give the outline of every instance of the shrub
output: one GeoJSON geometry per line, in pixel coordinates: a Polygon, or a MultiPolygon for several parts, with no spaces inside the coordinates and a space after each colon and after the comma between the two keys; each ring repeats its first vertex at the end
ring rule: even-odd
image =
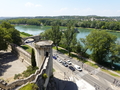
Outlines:
{"type": "Polygon", "coordinates": [[[38,68],[39,67],[34,67],[30,66],[26,68],[28,69],[22,73],[24,77],[26,77],[30,76],[30,75],[35,73],[35,72],[38,68]]]}
{"type": "Polygon", "coordinates": [[[45,79],[48,77],[46,73],[45,73],[41,76],[45,79]]]}
{"type": "Polygon", "coordinates": [[[14,79],[18,79],[23,75],[20,74],[15,74],[14,79]]]}
{"type": "Polygon", "coordinates": [[[33,83],[28,83],[28,84],[18,90],[38,90],[39,87],[35,84],[33,83]]]}

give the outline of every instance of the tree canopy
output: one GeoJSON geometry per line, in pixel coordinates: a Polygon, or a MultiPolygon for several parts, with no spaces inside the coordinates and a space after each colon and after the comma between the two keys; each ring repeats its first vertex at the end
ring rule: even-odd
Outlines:
{"type": "Polygon", "coordinates": [[[60,29],[58,25],[54,25],[53,24],[52,29],[49,29],[47,30],[43,33],[40,35],[44,38],[42,39],[48,40],[48,39],[52,40],[58,51],[58,46],[61,40],[62,32],[61,33],[60,29]]]}
{"type": "Polygon", "coordinates": [[[19,45],[21,44],[21,39],[19,31],[17,31],[14,27],[14,25],[13,27],[10,23],[4,22],[1,24],[0,25],[0,50],[6,50],[9,44],[12,43],[19,45]]]}
{"type": "MultiPolygon", "coordinates": [[[[109,57],[110,53],[113,49],[114,45],[115,47],[115,42],[117,38],[117,37],[105,31],[101,31],[95,30],[91,32],[86,38],[87,47],[92,51],[91,58],[95,61],[101,63],[103,61],[107,61],[109,57]]],[[[113,54],[112,52],[111,54],[113,54]]]]}

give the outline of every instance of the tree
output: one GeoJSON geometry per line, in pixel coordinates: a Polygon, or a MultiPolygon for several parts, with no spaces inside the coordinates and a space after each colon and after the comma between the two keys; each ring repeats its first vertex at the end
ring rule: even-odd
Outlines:
{"type": "Polygon", "coordinates": [[[44,40],[48,40],[49,39],[53,41],[54,45],[55,45],[57,50],[58,50],[58,46],[61,40],[62,33],[59,28],[59,26],[52,26],[52,29],[49,29],[47,30],[43,33],[41,35],[44,40]]]}
{"type": "Polygon", "coordinates": [[[12,40],[10,33],[5,29],[7,28],[1,28],[0,26],[0,50],[6,50],[10,42],[11,44],[12,40]]]}
{"type": "Polygon", "coordinates": [[[59,26],[52,26],[51,35],[51,40],[53,40],[54,45],[55,45],[57,50],[58,50],[58,46],[61,40],[62,33],[59,28],[59,26]]]}
{"type": "Polygon", "coordinates": [[[22,41],[21,42],[20,32],[14,28],[11,28],[9,29],[8,30],[11,35],[12,41],[12,43],[19,45],[20,45],[22,41]]]}
{"type": "MultiPolygon", "coordinates": [[[[20,32],[14,28],[14,26],[7,22],[4,22],[0,26],[2,28],[1,30],[4,30],[0,32],[4,32],[4,34],[5,34],[6,31],[7,37],[9,37],[9,40],[7,41],[7,45],[8,43],[13,43],[19,45],[21,44],[21,37],[20,37],[20,32]],[[9,41],[9,40],[11,40],[9,41]]],[[[4,36],[2,35],[4,38],[6,35],[4,35],[4,36]]],[[[4,41],[3,41],[4,43],[6,42],[4,42],[6,40],[4,39],[4,41]]]]}
{"type": "Polygon", "coordinates": [[[36,66],[35,53],[33,47],[32,50],[31,61],[32,67],[36,67],[36,66]]]}
{"type": "Polygon", "coordinates": [[[86,38],[87,48],[88,48],[92,51],[91,58],[95,61],[99,63],[101,63],[103,61],[109,60],[107,59],[109,56],[109,52],[110,54],[111,49],[115,43],[117,37],[105,31],[101,31],[95,30],[91,32],[86,38]]]}
{"type": "Polygon", "coordinates": [[[63,44],[65,44],[69,54],[70,56],[71,48],[71,44],[74,42],[78,43],[75,41],[77,41],[76,38],[76,33],[74,27],[71,27],[71,25],[68,25],[67,30],[64,31],[64,33],[65,43],[63,44]]]}
{"type": "Polygon", "coordinates": [[[113,45],[110,49],[110,55],[109,59],[111,60],[111,66],[112,68],[114,61],[115,63],[120,62],[120,45],[114,44],[113,45]]]}

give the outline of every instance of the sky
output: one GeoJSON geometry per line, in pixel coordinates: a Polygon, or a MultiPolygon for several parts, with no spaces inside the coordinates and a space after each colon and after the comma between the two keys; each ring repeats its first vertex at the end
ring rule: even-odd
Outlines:
{"type": "Polygon", "coordinates": [[[74,16],[72,15],[81,16],[93,15],[102,16],[120,16],[120,0],[0,0],[0,17],[20,17],[27,16],[25,17],[44,16],[61,16],[65,15],[74,16]]]}

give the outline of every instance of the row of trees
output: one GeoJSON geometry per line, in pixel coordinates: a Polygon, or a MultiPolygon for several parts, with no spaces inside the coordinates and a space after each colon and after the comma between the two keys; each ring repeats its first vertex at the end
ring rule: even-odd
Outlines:
{"type": "Polygon", "coordinates": [[[12,24],[22,24],[35,25],[40,26],[41,25],[45,25],[52,26],[55,21],[59,26],[67,26],[68,22],[72,22],[72,26],[73,25],[76,27],[90,28],[103,29],[116,30],[120,30],[120,22],[118,21],[113,21],[109,20],[107,21],[93,20],[95,21],[87,20],[83,21],[85,20],[70,20],[56,19],[48,19],[50,18],[46,19],[34,18],[31,19],[30,17],[30,19],[26,18],[27,19],[23,18],[25,19],[21,18],[18,18],[20,19],[16,19],[6,20],[6,21],[12,24]]]}
{"type": "Polygon", "coordinates": [[[20,32],[14,28],[15,27],[10,24],[11,23],[4,22],[1,24],[0,25],[0,50],[6,50],[9,44],[12,43],[19,45],[21,44],[21,41],[20,32]]]}
{"type": "Polygon", "coordinates": [[[47,30],[40,35],[44,38],[42,39],[49,39],[53,40],[55,46],[58,47],[56,46],[61,46],[67,49],[70,56],[70,52],[73,51],[81,55],[87,55],[85,54],[88,48],[89,49],[93,52],[92,53],[90,56],[92,59],[93,60],[99,63],[103,62],[107,62],[105,61],[110,60],[112,66],[113,62],[120,62],[120,44],[116,43],[118,44],[115,43],[117,38],[117,37],[105,31],[97,30],[92,31],[85,39],[82,38],[78,41],[77,42],[75,30],[73,26],[70,24],[68,24],[67,28],[64,32],[60,31],[59,27],[58,25],[54,25],[53,24],[52,29],[47,30]],[[84,45],[83,47],[81,43],[81,41],[84,45]]]}

